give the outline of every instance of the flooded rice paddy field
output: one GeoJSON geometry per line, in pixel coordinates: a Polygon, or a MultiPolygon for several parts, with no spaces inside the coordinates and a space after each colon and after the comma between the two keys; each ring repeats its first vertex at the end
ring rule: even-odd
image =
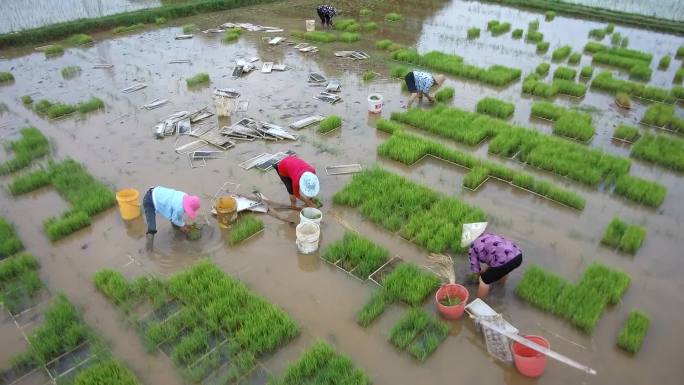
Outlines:
{"type": "MultiPolygon", "coordinates": [[[[471,383],[504,384],[679,384],[682,372],[680,355],[684,337],[675,324],[683,315],[681,251],[684,189],[682,175],[633,160],[631,174],[658,181],[668,187],[667,200],[656,210],[634,205],[605,192],[592,190],[533,169],[525,170],[544,180],[553,181],[587,197],[586,207],[581,213],[491,180],[475,193],[462,190],[463,169],[435,159],[426,159],[411,167],[377,157],[375,148],[390,137],[373,127],[378,117],[367,114],[367,94],[378,91],[386,99],[382,117],[401,109],[406,97],[397,80],[389,79],[388,70],[393,64],[386,53],[374,50],[374,41],[386,38],[417,47],[421,54],[434,49],[463,56],[466,62],[482,66],[501,64],[523,69],[523,77],[543,61],[550,62],[550,51],[564,43],[581,52],[589,30],[605,24],[557,16],[553,22],[541,22],[540,30],[551,44],[548,55],[536,55],[534,45],[485,32],[487,20],[498,19],[522,28],[542,14],[474,2],[405,2],[377,6],[373,18],[381,28],[364,34],[361,43],[320,45],[320,53],[303,54],[286,45],[271,46],[262,41],[263,33],[245,32],[236,43],[223,44],[218,36],[196,34],[192,40],[174,40],[182,24],[193,22],[204,28],[232,21],[278,26],[290,31],[304,29],[304,19],[314,19],[315,2],[303,0],[241,9],[174,21],[172,25],[122,36],[96,35],[94,46],[68,49],[63,56],[51,59],[28,48],[1,52],[0,71],[12,71],[16,82],[0,89],[0,99],[9,109],[0,116],[0,135],[9,140],[25,125],[35,125],[53,141],[55,158],[71,157],[85,164],[92,174],[116,189],[131,187],[143,192],[152,185],[165,185],[202,196],[205,205],[225,181],[239,182],[242,194],[257,188],[270,198],[285,203],[288,197],[275,173],[241,169],[236,164],[263,152],[294,151],[318,168],[324,217],[321,248],[341,238],[346,224],[408,261],[425,264],[426,251],[362,219],[357,210],[334,206],[330,198],[350,180],[350,175],[327,176],[324,169],[327,165],[361,163],[365,168],[376,164],[485,210],[490,216],[490,230],[516,240],[525,251],[524,267],[515,271],[504,288],[495,287],[487,301],[524,333],[544,335],[555,350],[597,369],[598,376],[589,376],[549,359],[544,377],[530,381],[489,356],[471,320],[453,322],[449,338],[422,364],[387,342],[390,328],[405,311],[397,304],[366,330],[356,325],[355,316],[374,288],[321,261],[318,255],[297,254],[294,227],[262,215],[267,231],[236,247],[228,247],[219,228],[209,231],[198,244],[175,238],[167,223],[160,218],[154,253],[145,251],[144,219],[124,224],[115,208],[95,217],[91,226],[51,245],[42,230],[42,220],[65,210],[68,205],[50,188],[15,199],[2,193],[0,215],[14,223],[28,250],[41,261],[41,276],[52,293],[63,292],[84,310],[85,319],[111,342],[113,353],[131,367],[145,385],[183,384],[168,358],[147,354],[135,331],[92,285],[92,274],[103,268],[114,268],[130,278],[147,273],[169,276],[206,257],[290,314],[301,325],[302,335],[262,361],[266,368],[277,375],[318,337],[332,342],[378,384],[471,383]],[[341,129],[323,137],[312,128],[303,129],[297,142],[243,142],[228,150],[225,159],[209,160],[206,167],[191,168],[186,156],[174,153],[174,137],[154,140],[153,125],[173,112],[211,106],[212,88],[236,87],[250,104],[244,116],[284,125],[311,114],[340,115],[344,121],[341,129]],[[574,282],[594,260],[629,272],[633,282],[619,304],[607,308],[592,335],[586,335],[562,319],[543,312],[518,299],[513,290],[526,266],[536,263],[574,282]],[[73,103],[95,96],[105,100],[106,110],[81,117],[48,122],[21,105],[21,95],[73,103]],[[635,257],[624,256],[599,245],[604,230],[614,215],[648,228],[646,242],[635,257]],[[618,349],[614,344],[630,309],[643,309],[653,320],[642,350],[634,358],[618,349]],[[312,70],[341,80],[343,103],[331,105],[312,99],[321,89],[306,83],[312,70]],[[235,59],[254,57],[291,66],[292,70],[267,74],[254,72],[235,80],[230,77],[235,59]],[[372,59],[358,62],[333,57],[334,51],[346,48],[366,50],[372,59]],[[184,80],[199,72],[210,73],[211,86],[189,91],[184,80]],[[59,71],[70,64],[82,67],[81,76],[65,81],[59,71]],[[392,10],[407,16],[400,24],[383,24],[381,15],[392,10]],[[168,98],[171,103],[147,112],[139,107],[156,98],[168,98]],[[465,31],[474,25],[483,30],[481,39],[466,41],[465,31]],[[127,95],[119,91],[139,80],[149,87],[127,95]],[[359,76],[368,68],[382,74],[373,81],[364,83],[359,76]],[[92,69],[98,61],[114,64],[112,69],[92,69]],[[174,59],[189,59],[192,64],[168,64],[174,59]]],[[[590,145],[626,157],[630,149],[609,139],[620,122],[637,124],[647,106],[639,104],[627,113],[617,109],[610,95],[589,91],[583,100],[558,97],[553,103],[590,110],[598,132],[590,145]]],[[[457,89],[452,105],[471,112],[479,99],[489,95],[516,104],[514,122],[550,134],[551,126],[530,118],[531,98],[521,94],[521,81],[501,89],[447,77],[447,84],[457,89]]],[[[660,56],[675,51],[682,38],[619,26],[615,29],[630,39],[630,47],[660,56]]],[[[10,320],[4,318],[0,327],[1,367],[26,344],[10,320]]],[[[444,143],[517,169],[520,164],[487,156],[487,144],[472,148],[444,143]]],[[[678,60],[666,72],[654,71],[652,84],[669,88],[678,60]]],[[[343,14],[355,16],[362,5],[349,1],[339,5],[343,14]]],[[[467,260],[457,256],[459,281],[466,275],[467,260]]],[[[213,117],[210,124],[225,126],[232,120],[213,117]]],[[[592,60],[584,54],[581,66],[592,60]]]]}

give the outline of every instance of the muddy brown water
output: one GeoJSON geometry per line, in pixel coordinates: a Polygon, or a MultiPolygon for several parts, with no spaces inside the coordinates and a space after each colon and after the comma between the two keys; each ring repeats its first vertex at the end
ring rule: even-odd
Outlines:
{"type": "MultiPolygon", "coordinates": [[[[1,52],[0,71],[12,70],[16,82],[0,88],[0,101],[10,109],[0,116],[0,136],[10,139],[22,125],[33,124],[53,140],[56,158],[71,157],[86,164],[91,173],[116,189],[132,187],[144,192],[150,185],[165,185],[202,196],[205,209],[210,198],[225,181],[239,182],[242,194],[257,188],[272,200],[287,202],[287,194],[274,172],[245,171],[236,164],[261,153],[293,150],[317,167],[322,185],[323,214],[321,248],[341,238],[345,228],[337,218],[406,260],[424,264],[426,251],[364,220],[356,210],[332,205],[331,196],[349,181],[350,175],[325,176],[325,165],[357,163],[381,166],[488,211],[492,230],[517,240],[526,253],[523,268],[515,271],[504,288],[496,287],[487,301],[524,333],[544,335],[553,349],[597,369],[598,376],[589,376],[549,359],[545,376],[533,381],[520,376],[512,366],[498,363],[486,353],[481,337],[467,318],[453,323],[450,337],[423,363],[417,363],[405,352],[399,352],[387,341],[390,329],[405,309],[395,304],[368,329],[359,328],[353,319],[375,286],[362,283],[319,259],[318,254],[303,255],[296,253],[294,228],[268,216],[262,216],[267,230],[243,244],[229,248],[216,224],[198,243],[175,238],[168,224],[158,217],[159,234],[152,254],[145,251],[143,219],[124,224],[115,208],[95,217],[92,226],[52,245],[42,231],[42,220],[65,211],[67,204],[50,188],[14,199],[2,193],[0,214],[14,223],[27,249],[41,260],[41,276],[52,293],[63,292],[84,309],[85,319],[108,339],[116,356],[126,362],[146,385],[179,384],[183,382],[167,358],[146,354],[139,338],[113,306],[93,289],[91,278],[101,268],[115,268],[131,278],[148,272],[167,276],[184,269],[205,256],[289,313],[301,326],[301,336],[262,361],[268,370],[277,374],[318,337],[333,342],[378,384],[466,383],[511,384],[680,384],[683,337],[675,322],[683,316],[681,253],[684,187],[681,175],[633,160],[633,174],[662,182],[669,189],[666,201],[657,211],[633,205],[604,192],[588,189],[533,169],[526,170],[545,180],[552,180],[586,196],[587,208],[579,213],[491,179],[475,193],[462,191],[463,169],[429,157],[411,167],[376,157],[376,147],[389,136],[374,129],[375,116],[367,114],[367,94],[378,91],[386,98],[382,117],[400,109],[407,96],[401,93],[398,81],[388,79],[389,58],[372,48],[374,41],[386,37],[417,48],[422,52],[434,49],[458,54],[474,65],[507,64],[528,72],[551,55],[536,56],[533,46],[506,36],[494,38],[484,31],[487,20],[498,18],[524,29],[538,14],[473,2],[431,2],[416,8],[417,2],[404,2],[399,9],[408,19],[397,25],[383,24],[379,17],[390,9],[379,7],[373,19],[381,23],[379,31],[364,34],[362,43],[321,45],[320,54],[304,55],[287,46],[271,47],[261,41],[265,34],[245,32],[236,44],[222,44],[217,36],[196,35],[192,40],[174,41],[180,25],[191,22],[207,28],[229,21],[244,21],[302,30],[306,19],[315,17],[311,0],[242,9],[175,21],[173,26],[122,36],[96,35],[95,46],[67,50],[63,56],[51,60],[29,49],[1,52]],[[310,114],[338,114],[344,118],[342,129],[322,137],[312,128],[303,129],[297,142],[239,143],[220,160],[209,160],[206,167],[191,169],[186,157],[173,152],[175,138],[153,139],[153,125],[171,113],[210,105],[213,87],[237,87],[249,103],[248,116],[284,125],[310,114]],[[513,290],[525,267],[535,262],[574,282],[593,260],[627,271],[633,283],[618,305],[607,308],[592,335],[583,334],[564,320],[538,310],[516,298],[513,290]],[[73,103],[95,95],[106,102],[106,110],[80,118],[46,121],[22,106],[19,97],[25,94],[73,103]],[[614,215],[648,227],[645,243],[635,258],[623,255],[598,245],[604,230],[614,215]],[[634,358],[615,347],[616,338],[630,309],[643,309],[653,320],[642,350],[634,358]],[[253,56],[290,65],[293,70],[268,74],[255,72],[234,81],[230,76],[234,60],[253,56]],[[321,89],[306,83],[310,70],[341,80],[343,102],[333,106],[311,98],[321,89]],[[357,62],[333,58],[332,51],[348,48],[368,50],[371,60],[357,62]],[[209,72],[212,86],[188,91],[184,79],[199,72],[209,72]],[[81,76],[64,81],[59,70],[66,65],[82,66],[81,76]],[[167,98],[172,102],[154,111],[141,110],[139,106],[156,98],[167,98]],[[482,27],[482,37],[474,42],[463,39],[469,26],[482,27]],[[119,91],[136,81],[148,83],[148,88],[127,95],[119,91]],[[381,74],[376,80],[364,84],[359,75],[368,68],[381,74]],[[113,69],[91,69],[93,62],[112,62],[113,69]],[[167,64],[173,59],[190,59],[192,64],[167,64]]],[[[591,109],[598,132],[591,145],[627,157],[629,149],[610,140],[613,129],[620,122],[636,124],[646,107],[638,103],[629,113],[617,110],[610,96],[590,91],[584,100],[557,98],[555,103],[591,109]]],[[[483,96],[492,96],[516,103],[515,122],[550,134],[550,125],[528,118],[532,99],[520,95],[521,81],[502,90],[451,78],[446,82],[457,89],[453,105],[470,111],[483,96]]],[[[557,16],[553,23],[542,22],[540,29],[553,46],[569,44],[581,51],[588,31],[602,24],[557,16]]],[[[618,26],[616,30],[629,37],[631,47],[654,53],[656,57],[675,50],[682,38],[618,26]]],[[[16,328],[2,317],[0,340],[3,344],[0,366],[27,346],[16,328]]],[[[520,169],[519,163],[486,156],[486,144],[471,148],[447,142],[451,146],[520,169]]],[[[653,84],[667,87],[679,62],[675,60],[667,72],[654,71],[653,84]]],[[[360,5],[349,1],[340,6],[342,12],[356,13],[360,5]]],[[[467,273],[467,260],[457,257],[459,279],[467,273]]],[[[230,120],[211,118],[210,123],[226,125],[230,120]]],[[[285,211],[280,213],[296,221],[298,213],[285,211]]],[[[583,56],[582,65],[590,63],[590,57],[583,56]]]]}

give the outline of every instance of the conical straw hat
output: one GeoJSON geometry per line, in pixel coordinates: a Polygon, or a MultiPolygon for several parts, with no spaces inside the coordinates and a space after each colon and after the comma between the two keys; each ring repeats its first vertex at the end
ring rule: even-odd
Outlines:
{"type": "Polygon", "coordinates": [[[474,242],[479,236],[483,234],[489,222],[479,222],[477,223],[473,223],[463,224],[461,246],[464,247],[468,246],[474,242]]]}

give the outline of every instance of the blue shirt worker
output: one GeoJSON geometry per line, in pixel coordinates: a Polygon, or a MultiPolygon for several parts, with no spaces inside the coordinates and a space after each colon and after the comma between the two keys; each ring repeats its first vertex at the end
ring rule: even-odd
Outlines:
{"type": "Polygon", "coordinates": [[[147,226],[147,236],[148,240],[152,240],[157,232],[156,225],[156,214],[159,213],[171,222],[173,226],[184,232],[188,232],[188,227],[185,223],[184,216],[194,221],[200,206],[200,197],[189,195],[184,192],[160,186],[149,188],[143,199],[143,205],[147,226]]]}
{"type": "Polygon", "coordinates": [[[416,98],[418,98],[419,103],[422,102],[422,97],[425,95],[430,102],[434,102],[434,98],[429,94],[430,90],[434,85],[437,88],[442,85],[445,79],[445,76],[440,74],[434,76],[430,73],[418,71],[411,71],[406,75],[404,79],[408,89],[411,94],[409,98],[407,108],[410,108],[416,98]]]}

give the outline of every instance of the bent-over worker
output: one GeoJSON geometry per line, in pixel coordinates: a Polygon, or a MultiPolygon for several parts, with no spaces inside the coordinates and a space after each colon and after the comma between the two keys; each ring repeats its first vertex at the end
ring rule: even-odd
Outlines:
{"type": "Polygon", "coordinates": [[[440,74],[434,76],[430,73],[418,71],[411,71],[405,76],[404,80],[411,95],[408,100],[407,108],[410,108],[417,97],[420,104],[422,101],[422,97],[425,95],[430,102],[434,102],[434,98],[429,94],[430,90],[433,86],[440,87],[445,80],[445,76],[440,74]]]}
{"type": "Polygon", "coordinates": [[[319,181],[314,168],[303,160],[295,155],[289,155],[273,166],[276,170],[281,180],[285,186],[289,194],[291,207],[296,208],[296,200],[300,199],[309,207],[317,207],[317,204],[311,199],[318,195],[320,186],[319,181]]]}
{"type": "Polygon", "coordinates": [[[522,261],[522,250],[512,241],[500,236],[484,232],[487,226],[487,222],[464,224],[463,229],[461,246],[465,247],[469,245],[469,259],[471,270],[474,274],[479,274],[479,284],[477,298],[485,298],[489,293],[490,285],[495,282],[505,283],[509,273],[521,265],[522,261]],[[482,270],[479,263],[483,263],[487,266],[482,270]]]}
{"type": "Polygon", "coordinates": [[[157,232],[156,225],[156,213],[160,214],[172,222],[172,226],[184,232],[189,231],[189,225],[185,225],[184,215],[194,221],[200,206],[200,197],[189,195],[184,192],[160,186],[149,188],[143,199],[143,206],[147,223],[147,236],[148,240],[152,240],[157,232]]]}
{"type": "Polygon", "coordinates": [[[328,26],[333,27],[333,20],[332,22],[333,17],[337,15],[335,8],[329,5],[319,5],[316,10],[321,21],[323,27],[328,26]]]}

